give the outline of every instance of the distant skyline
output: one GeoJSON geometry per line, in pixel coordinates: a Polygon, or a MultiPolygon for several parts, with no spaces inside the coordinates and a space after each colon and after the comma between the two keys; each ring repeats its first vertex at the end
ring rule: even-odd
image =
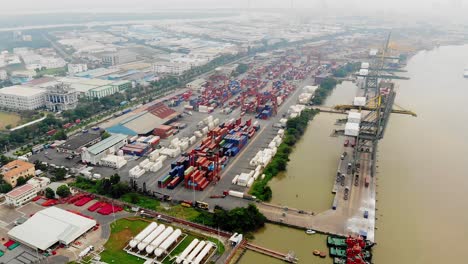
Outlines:
{"type": "Polygon", "coordinates": [[[385,11],[420,14],[422,13],[444,15],[449,15],[453,13],[460,13],[467,10],[468,4],[468,0],[235,0],[237,1],[229,0],[82,0],[78,1],[62,0],[12,0],[2,2],[1,13],[11,13],[52,12],[63,11],[78,12],[82,11],[91,12],[142,12],[157,11],[163,9],[204,9],[227,8],[246,8],[249,6],[252,8],[288,8],[292,5],[296,8],[339,9],[353,11],[385,11]]]}

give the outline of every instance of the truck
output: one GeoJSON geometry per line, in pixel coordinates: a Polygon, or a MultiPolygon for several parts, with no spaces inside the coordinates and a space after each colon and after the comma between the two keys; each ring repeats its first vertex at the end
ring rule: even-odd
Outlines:
{"type": "Polygon", "coordinates": [[[370,178],[371,177],[367,176],[365,178],[365,187],[369,187],[370,182],[370,178]]]}

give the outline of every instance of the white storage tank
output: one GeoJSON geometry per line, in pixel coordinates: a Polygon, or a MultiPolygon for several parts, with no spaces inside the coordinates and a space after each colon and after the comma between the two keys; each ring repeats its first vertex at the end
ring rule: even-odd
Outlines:
{"type": "Polygon", "coordinates": [[[136,236],[130,241],[129,245],[131,248],[135,248],[141,241],[157,228],[157,223],[153,222],[152,222],[136,236]]]}
{"type": "Polygon", "coordinates": [[[191,251],[195,248],[199,241],[198,239],[194,239],[184,250],[176,259],[176,263],[178,264],[182,263],[182,262],[191,251]]]}
{"type": "Polygon", "coordinates": [[[154,254],[158,257],[160,257],[174,242],[179,238],[182,233],[180,229],[176,229],[154,252],[154,254]]]}
{"type": "Polygon", "coordinates": [[[232,196],[240,198],[243,198],[244,194],[241,192],[230,190],[229,189],[228,193],[231,197],[232,196]]]}
{"type": "Polygon", "coordinates": [[[184,261],[183,263],[186,264],[188,264],[192,262],[192,261],[195,257],[204,247],[206,243],[205,241],[201,241],[195,248],[187,257],[184,261]]]}
{"type": "Polygon", "coordinates": [[[138,244],[138,250],[141,251],[145,249],[149,244],[161,234],[165,228],[165,226],[164,225],[160,225],[146,237],[138,244]]]}
{"type": "Polygon", "coordinates": [[[206,246],[203,249],[197,256],[193,262],[191,263],[194,264],[199,264],[206,256],[209,252],[213,246],[214,245],[210,242],[207,242],[206,246]]]}
{"type": "Polygon", "coordinates": [[[146,252],[149,254],[153,252],[173,231],[173,229],[172,227],[168,227],[163,231],[161,232],[159,236],[158,236],[153,240],[151,242],[146,248],[146,252]]]}

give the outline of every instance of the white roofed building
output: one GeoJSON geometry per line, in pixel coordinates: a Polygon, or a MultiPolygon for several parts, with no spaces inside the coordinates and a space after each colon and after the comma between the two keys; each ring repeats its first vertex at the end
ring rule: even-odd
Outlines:
{"type": "Polygon", "coordinates": [[[56,244],[68,245],[84,234],[95,226],[97,222],[96,221],[56,207],[49,207],[51,208],[44,209],[36,213],[24,223],[11,229],[8,233],[8,236],[12,239],[28,246],[34,249],[46,250],[56,244]]]}
{"type": "Polygon", "coordinates": [[[27,86],[16,85],[0,89],[0,107],[5,108],[19,110],[34,110],[45,106],[45,97],[46,91],[45,89],[29,87],[27,86]]]}

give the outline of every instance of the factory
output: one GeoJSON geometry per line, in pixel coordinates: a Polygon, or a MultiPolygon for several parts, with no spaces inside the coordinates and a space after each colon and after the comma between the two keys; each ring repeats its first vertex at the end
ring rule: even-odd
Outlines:
{"type": "Polygon", "coordinates": [[[70,88],[76,91],[79,97],[85,97],[100,98],[114,94],[124,90],[131,87],[131,81],[115,81],[98,79],[75,77],[65,77],[54,80],[48,82],[44,82],[36,85],[36,87],[42,88],[46,88],[55,86],[61,84],[65,85],[70,88]]]}
{"type": "Polygon", "coordinates": [[[60,145],[56,147],[57,152],[61,152],[73,154],[79,154],[81,153],[83,148],[86,147],[90,146],[97,143],[101,140],[101,133],[97,133],[93,132],[83,133],[70,138],[67,141],[60,145]]]}

